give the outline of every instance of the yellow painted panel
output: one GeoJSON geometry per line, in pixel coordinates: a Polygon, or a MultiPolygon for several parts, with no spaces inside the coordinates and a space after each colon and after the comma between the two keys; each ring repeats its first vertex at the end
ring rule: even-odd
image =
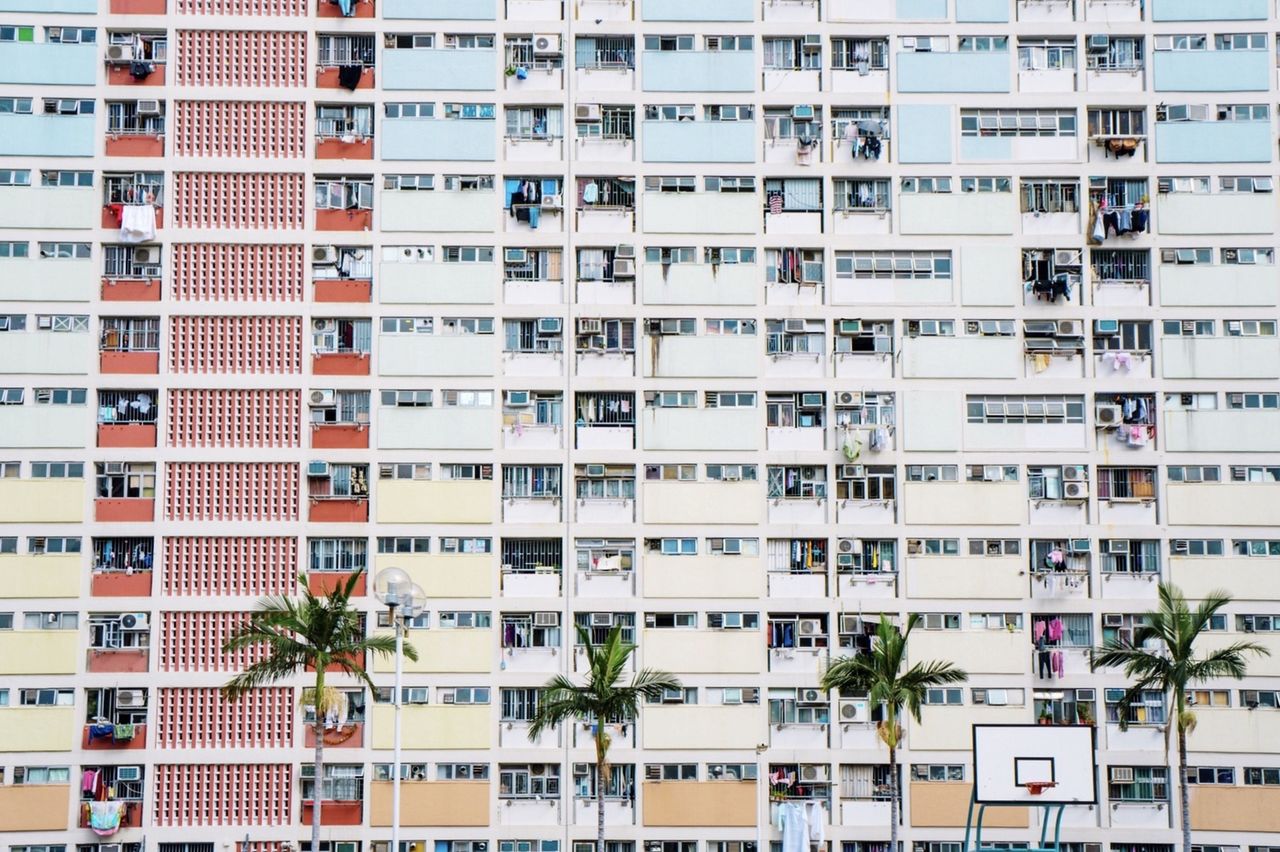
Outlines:
{"type": "Polygon", "coordinates": [[[77,670],[76,655],[78,644],[78,630],[17,630],[0,632],[0,674],[75,674],[77,670]]]}
{"type": "Polygon", "coordinates": [[[85,479],[53,479],[33,480],[5,479],[0,481],[0,523],[79,523],[84,521],[85,501],[85,479]]]}
{"type": "MultiPolygon", "coordinates": [[[[489,783],[457,781],[442,782],[402,781],[400,795],[401,804],[400,821],[403,826],[488,826],[490,822],[489,813],[489,783]]],[[[372,784],[370,825],[379,827],[390,826],[393,797],[393,782],[379,781],[372,784]]]]}
{"type": "Polygon", "coordinates": [[[401,568],[424,590],[428,598],[490,598],[493,594],[494,557],[490,554],[380,554],[375,557],[375,575],[384,568],[394,566],[401,568]]]}
{"type": "Polygon", "coordinates": [[[906,561],[906,575],[909,597],[952,599],[1007,599],[1020,600],[1028,594],[1028,583],[1025,574],[1026,563],[1018,557],[942,557],[928,558],[908,557],[906,561]]]}
{"type": "Polygon", "coordinates": [[[1280,789],[1265,786],[1221,787],[1213,785],[1196,785],[1191,788],[1190,805],[1192,828],[1197,831],[1264,832],[1280,832],[1280,789]]]}
{"type": "Polygon", "coordinates": [[[17,786],[0,786],[0,832],[27,831],[60,831],[68,829],[71,785],[21,785],[17,786]]]}
{"type": "Polygon", "coordinates": [[[909,650],[911,663],[933,660],[948,660],[971,674],[1024,674],[1030,665],[1031,643],[1027,632],[997,630],[985,631],[924,630],[918,629],[912,633],[909,650]]]}
{"type": "Polygon", "coordinates": [[[493,481],[439,481],[379,480],[375,488],[376,518],[379,523],[490,523],[494,521],[495,487],[493,481]]]}
{"type": "Polygon", "coordinates": [[[719,630],[711,631],[668,630],[645,630],[639,646],[642,664],[647,667],[660,669],[676,673],[732,673],[756,674],[765,669],[765,641],[762,631],[719,630]]]}
{"type": "Polygon", "coordinates": [[[6,579],[0,590],[0,598],[75,598],[80,596],[82,567],[82,558],[78,555],[47,554],[38,556],[26,555],[0,555],[0,575],[6,579]]]}
{"type": "MultiPolygon", "coordinates": [[[[910,803],[910,824],[917,828],[963,827],[966,823],[971,796],[972,784],[960,782],[912,782],[909,789],[910,803]]],[[[1026,808],[988,808],[984,817],[984,826],[990,828],[1028,828],[1028,812],[1026,808]]]]}
{"type": "MultiPolygon", "coordinates": [[[[418,661],[405,658],[403,670],[408,673],[487,673],[491,671],[495,639],[493,630],[483,629],[442,630],[438,629],[409,629],[405,640],[418,652],[418,661]]],[[[375,656],[374,672],[394,672],[395,662],[392,655],[375,656]]]]}
{"type": "Polygon", "coordinates": [[[13,706],[0,709],[0,752],[65,752],[73,749],[80,729],[75,723],[75,708],[70,706],[36,707],[13,706]]]}
{"type": "Polygon", "coordinates": [[[652,705],[644,710],[643,748],[650,749],[753,749],[757,744],[766,740],[767,726],[764,705],[652,705]]]}
{"type": "Polygon", "coordinates": [[[659,782],[648,781],[643,783],[643,822],[644,826],[712,827],[755,826],[757,811],[757,785],[753,782],[728,781],[694,782],[659,782]]]}
{"type": "Polygon", "coordinates": [[[664,598],[758,598],[764,596],[764,571],[762,559],[752,557],[699,555],[694,557],[664,556],[660,554],[645,553],[642,570],[644,593],[647,597],[664,598]]]}
{"type": "Polygon", "coordinates": [[[757,482],[644,482],[642,492],[644,523],[656,524],[751,524],[762,520],[765,507],[763,485],[757,482]]]}
{"type": "MultiPolygon", "coordinates": [[[[428,705],[407,705],[402,708],[402,747],[406,749],[486,749],[491,747],[491,706],[428,705]]],[[[372,744],[375,749],[393,749],[394,717],[394,705],[380,703],[373,706],[372,719],[373,729],[372,744]]]]}

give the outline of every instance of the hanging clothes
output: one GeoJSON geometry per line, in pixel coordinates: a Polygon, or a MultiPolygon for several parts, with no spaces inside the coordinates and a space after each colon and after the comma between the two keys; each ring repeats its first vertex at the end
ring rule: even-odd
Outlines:
{"type": "Polygon", "coordinates": [[[781,191],[769,192],[768,199],[769,214],[774,215],[779,215],[783,213],[784,207],[784,197],[781,191]]]}
{"type": "Polygon", "coordinates": [[[819,803],[811,800],[807,803],[805,816],[808,826],[808,842],[821,847],[825,842],[825,821],[823,809],[819,803]]]}
{"type": "Polygon", "coordinates": [[[599,197],[599,186],[593,181],[587,183],[583,189],[582,200],[584,204],[595,204],[599,197]]]}
{"type": "Polygon", "coordinates": [[[781,852],[808,852],[809,834],[805,810],[803,806],[795,802],[787,802],[779,804],[776,827],[781,833],[781,852]]]}
{"type": "Polygon", "coordinates": [[[88,803],[90,817],[89,826],[94,833],[100,836],[110,836],[116,833],[121,827],[125,810],[125,803],[121,801],[95,801],[88,803]]]}
{"type": "Polygon", "coordinates": [[[363,70],[360,65],[345,65],[339,67],[338,76],[338,80],[339,86],[350,91],[355,91],[358,87],[362,78],[363,70]]]}
{"type": "Polygon", "coordinates": [[[1047,637],[1050,642],[1056,643],[1062,641],[1064,630],[1064,625],[1060,618],[1056,617],[1049,622],[1047,630],[1047,637]]]}

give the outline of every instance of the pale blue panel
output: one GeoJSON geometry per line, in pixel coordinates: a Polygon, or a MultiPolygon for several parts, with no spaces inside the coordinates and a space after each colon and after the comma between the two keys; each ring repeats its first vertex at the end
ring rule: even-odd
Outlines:
{"type": "Polygon", "coordinates": [[[6,84],[61,85],[82,85],[91,86],[96,83],[99,60],[99,46],[90,44],[26,43],[0,43],[0,83],[6,84]]]}
{"type": "Polygon", "coordinates": [[[643,51],[642,56],[641,73],[643,90],[653,92],[754,92],[757,87],[754,53],[746,51],[643,51]]]}
{"type": "Polygon", "coordinates": [[[497,50],[397,49],[383,51],[381,59],[381,85],[384,90],[491,90],[496,89],[497,71],[497,50]]]}
{"type": "Polygon", "coordinates": [[[951,107],[947,105],[903,105],[895,108],[897,123],[897,132],[894,138],[897,152],[897,158],[900,163],[952,163],[952,150],[951,107]]]}
{"type": "Polygon", "coordinates": [[[960,159],[965,162],[982,161],[1012,161],[1012,137],[960,137],[960,159]]]}
{"type": "MultiPolygon", "coordinates": [[[[95,154],[95,115],[24,115],[0,114],[0,155],[87,157],[95,154]]],[[[38,98],[35,107],[39,108],[38,98]]]]}
{"type": "Polygon", "coordinates": [[[751,0],[641,0],[641,21],[734,21],[749,22],[754,20],[754,11],[756,3],[751,0]]]}
{"type": "Polygon", "coordinates": [[[1011,0],[956,0],[956,21],[961,22],[1008,22],[1010,18],[1010,10],[1011,0]]]}
{"type": "Polygon", "coordinates": [[[736,122],[690,121],[679,122],[645,121],[642,125],[642,158],[644,162],[661,163],[705,162],[712,163],[750,163],[756,160],[756,139],[754,122],[736,122]]]}
{"type": "Polygon", "coordinates": [[[0,0],[0,12],[33,12],[87,14],[93,14],[97,12],[97,0],[0,0]]]}
{"type": "Polygon", "coordinates": [[[385,19],[467,20],[496,20],[497,0],[380,0],[381,17],[385,19]]]}
{"type": "Polygon", "coordinates": [[[897,89],[903,93],[937,93],[946,92],[969,93],[1008,93],[1010,89],[1010,54],[1004,53],[901,52],[897,56],[897,89]]]}
{"type": "Polygon", "coordinates": [[[496,159],[496,121],[485,119],[387,119],[382,122],[380,136],[381,160],[448,160],[491,161],[496,159]]]}
{"type": "Polygon", "coordinates": [[[947,0],[896,0],[896,17],[900,20],[945,20],[947,16],[947,0]]]}
{"type": "Polygon", "coordinates": [[[1157,21],[1257,20],[1264,20],[1268,18],[1268,7],[1270,0],[1150,0],[1152,4],[1152,20],[1157,21]]]}
{"type": "Polygon", "coordinates": [[[1212,163],[1216,162],[1269,163],[1274,157],[1271,121],[1241,122],[1161,122],[1156,124],[1155,147],[1157,163],[1212,163]]]}
{"type": "Polygon", "coordinates": [[[1271,52],[1266,50],[1254,51],[1225,50],[1221,51],[1157,51],[1153,57],[1153,86],[1156,91],[1216,92],[1231,91],[1265,91],[1270,88],[1271,52]]]}

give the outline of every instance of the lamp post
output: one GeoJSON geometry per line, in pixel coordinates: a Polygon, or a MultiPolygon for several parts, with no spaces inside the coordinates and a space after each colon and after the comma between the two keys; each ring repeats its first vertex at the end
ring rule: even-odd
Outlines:
{"type": "Polygon", "coordinates": [[[425,593],[402,569],[390,567],[379,572],[375,578],[375,597],[389,609],[391,626],[395,632],[395,668],[393,694],[394,719],[393,736],[393,791],[390,852],[399,852],[401,759],[401,717],[404,619],[416,617],[425,606],[425,593]]]}

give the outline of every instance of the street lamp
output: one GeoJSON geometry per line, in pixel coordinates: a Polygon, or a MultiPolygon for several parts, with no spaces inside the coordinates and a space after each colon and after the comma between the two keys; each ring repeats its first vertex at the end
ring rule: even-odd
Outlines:
{"type": "Polygon", "coordinates": [[[425,608],[425,592],[402,570],[395,567],[388,567],[377,574],[374,581],[375,595],[389,610],[391,626],[395,632],[395,669],[393,695],[394,718],[393,739],[393,771],[392,834],[389,852],[399,852],[401,757],[401,715],[404,618],[415,618],[425,608]]]}

